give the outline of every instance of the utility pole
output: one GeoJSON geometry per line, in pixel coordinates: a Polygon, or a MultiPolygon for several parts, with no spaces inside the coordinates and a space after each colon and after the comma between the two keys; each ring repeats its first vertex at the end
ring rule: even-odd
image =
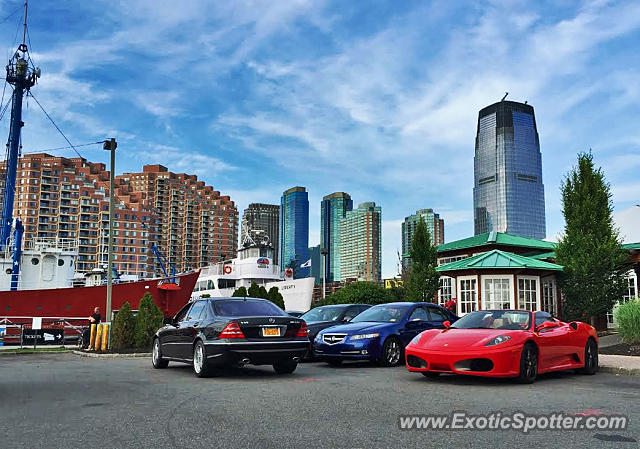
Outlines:
{"type": "Polygon", "coordinates": [[[326,295],[326,256],[328,253],[327,249],[323,248],[320,249],[323,261],[322,263],[323,267],[322,274],[323,279],[322,296],[323,300],[325,299],[326,295]]]}
{"type": "Polygon", "coordinates": [[[115,152],[117,145],[115,138],[112,138],[104,141],[103,149],[110,151],[110,175],[109,198],[109,221],[108,244],[108,257],[107,280],[107,288],[106,317],[107,322],[111,322],[112,306],[113,258],[113,228],[115,209],[115,194],[114,190],[115,186],[115,152]]]}

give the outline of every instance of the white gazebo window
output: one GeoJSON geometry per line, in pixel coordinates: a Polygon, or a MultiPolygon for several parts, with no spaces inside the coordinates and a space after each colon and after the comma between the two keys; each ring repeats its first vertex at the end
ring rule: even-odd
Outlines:
{"type": "Polygon", "coordinates": [[[555,284],[554,279],[548,279],[542,281],[542,297],[541,310],[548,312],[555,317],[557,313],[556,305],[555,284]]]}
{"type": "Polygon", "coordinates": [[[507,309],[512,308],[512,297],[513,299],[510,277],[486,277],[482,276],[483,288],[483,309],[507,309]]]}
{"type": "Polygon", "coordinates": [[[440,285],[438,297],[438,303],[443,306],[447,302],[452,299],[453,295],[453,278],[445,276],[441,276],[439,282],[440,285]]]}
{"type": "Polygon", "coordinates": [[[536,277],[518,277],[518,307],[521,309],[533,311],[538,310],[538,283],[536,277]]]}
{"type": "Polygon", "coordinates": [[[460,316],[476,310],[477,306],[476,279],[475,277],[460,278],[459,283],[459,295],[458,312],[460,316]]]}

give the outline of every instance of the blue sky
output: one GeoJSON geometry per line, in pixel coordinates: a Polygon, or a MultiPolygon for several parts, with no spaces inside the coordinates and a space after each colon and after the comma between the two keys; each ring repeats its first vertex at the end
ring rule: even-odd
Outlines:
{"type": "MultiPolygon", "coordinates": [[[[640,241],[640,165],[640,2],[516,1],[457,2],[445,1],[244,1],[219,2],[130,1],[90,1],[32,2],[29,16],[32,57],[44,72],[34,94],[76,145],[115,136],[119,140],[117,172],[139,170],[143,163],[162,163],[174,171],[193,173],[236,201],[241,212],[249,202],[278,202],[282,191],[294,185],[306,185],[310,194],[310,243],[318,243],[320,199],[333,191],[349,191],[355,202],[376,201],[383,209],[383,276],[394,275],[402,218],[421,208],[432,207],[444,217],[447,242],[473,233],[472,197],[474,141],[478,109],[499,100],[507,90],[511,100],[530,102],[535,108],[542,149],[548,235],[551,239],[563,229],[558,186],[579,152],[592,148],[597,163],[603,167],[612,187],[617,221],[626,239],[640,241]]],[[[24,152],[52,148],[66,144],[30,99],[25,115],[24,152]]],[[[20,12],[0,24],[0,40],[8,56],[13,49],[20,12]]],[[[99,146],[78,149],[91,161],[107,161],[99,146]]],[[[10,14],[20,2],[0,2],[0,20],[10,14]]],[[[72,151],[56,151],[58,155],[73,156],[72,151]]]]}

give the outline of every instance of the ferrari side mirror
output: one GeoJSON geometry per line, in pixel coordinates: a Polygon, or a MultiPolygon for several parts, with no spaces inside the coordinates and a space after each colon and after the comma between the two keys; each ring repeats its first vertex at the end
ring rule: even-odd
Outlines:
{"type": "Polygon", "coordinates": [[[448,321],[444,321],[443,324],[444,328],[446,329],[450,328],[451,324],[450,321],[446,320],[448,321]]]}

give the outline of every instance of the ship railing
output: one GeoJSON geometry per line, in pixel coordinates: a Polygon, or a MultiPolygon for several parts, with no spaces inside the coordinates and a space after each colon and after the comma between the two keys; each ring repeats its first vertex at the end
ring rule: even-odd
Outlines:
{"type": "MultiPolygon", "coordinates": [[[[44,339],[44,335],[48,329],[50,335],[59,335],[57,344],[63,347],[71,345],[77,346],[79,339],[88,325],[88,317],[40,317],[42,320],[41,331],[44,339]]],[[[31,346],[37,339],[37,335],[32,332],[30,333],[34,316],[0,316],[0,340],[4,343],[19,344],[21,348],[27,343],[31,346]]]]}
{"type": "Polygon", "coordinates": [[[78,239],[60,238],[37,238],[39,239],[25,241],[23,245],[23,250],[41,250],[47,248],[51,249],[51,248],[60,250],[65,251],[78,251],[78,239]]]}

